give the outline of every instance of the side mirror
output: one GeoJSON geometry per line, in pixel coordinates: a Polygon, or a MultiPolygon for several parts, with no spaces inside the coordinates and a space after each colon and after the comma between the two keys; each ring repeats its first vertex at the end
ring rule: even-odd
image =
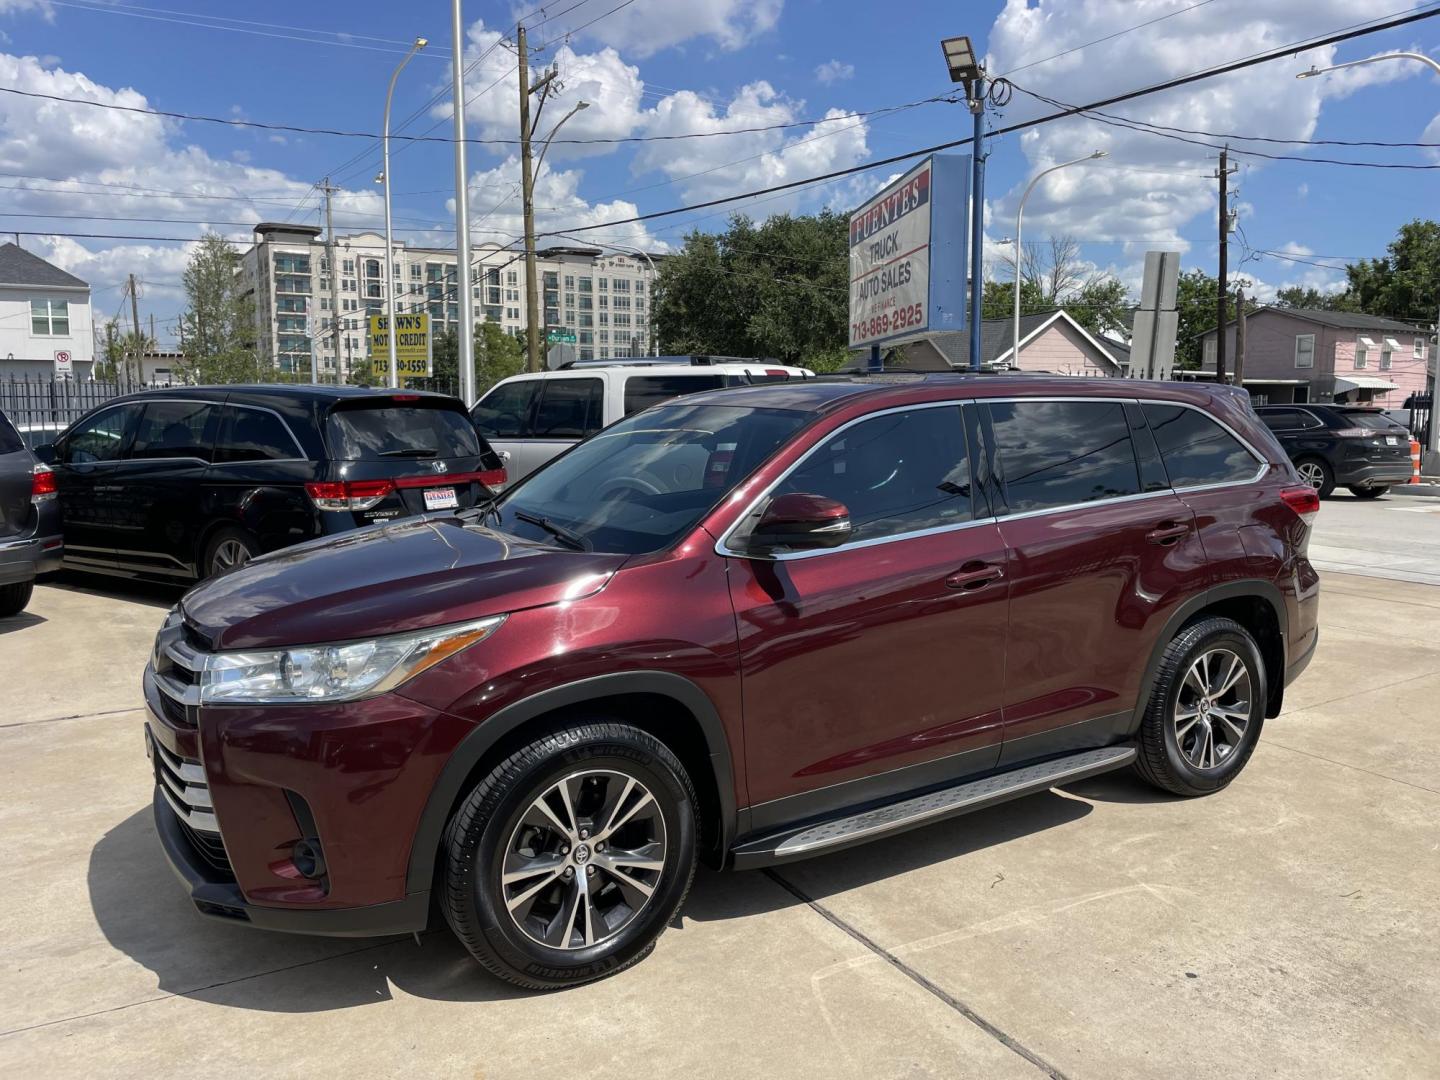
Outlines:
{"type": "Polygon", "coordinates": [[[791,493],[778,496],[771,501],[748,538],[747,549],[758,554],[779,548],[795,551],[831,548],[841,545],[851,537],[853,531],[848,508],[836,500],[808,493],[791,493]]]}
{"type": "Polygon", "coordinates": [[[46,443],[35,448],[33,452],[34,456],[41,462],[48,465],[54,465],[57,459],[57,452],[55,444],[51,443],[46,443]]]}

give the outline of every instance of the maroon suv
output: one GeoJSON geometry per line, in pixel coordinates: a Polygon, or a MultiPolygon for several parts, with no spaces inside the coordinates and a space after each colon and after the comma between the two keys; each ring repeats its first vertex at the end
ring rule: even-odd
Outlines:
{"type": "Polygon", "coordinates": [[[166,620],[144,679],[158,836],[201,913],[272,929],[347,936],[419,931],[436,908],[486,968],[525,987],[552,987],[592,980],[643,958],[685,897],[697,859],[745,869],[824,853],[1125,765],[1168,792],[1194,796],[1223,789],[1240,771],[1317,643],[1318,578],[1305,553],[1318,501],[1238,390],[1028,377],[937,377],[906,383],[818,382],[720,390],[650,409],[599,433],[486,506],[381,526],[275,553],[193,589],[166,620]]]}

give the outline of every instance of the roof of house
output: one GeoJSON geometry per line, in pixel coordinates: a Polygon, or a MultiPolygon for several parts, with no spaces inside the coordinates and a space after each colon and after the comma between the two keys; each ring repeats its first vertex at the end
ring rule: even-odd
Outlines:
{"type": "MultiPolygon", "coordinates": [[[[1067,322],[1111,361],[1118,363],[1128,359],[1128,349],[1124,349],[1124,357],[1111,341],[1098,340],[1076,322],[1063,308],[1050,311],[1020,316],[1020,334],[1022,351],[1028,339],[1058,320],[1067,322]]],[[[1010,356],[1012,351],[1013,319],[983,319],[981,329],[981,365],[991,365],[1010,356]]],[[[927,338],[952,366],[964,368],[969,366],[969,331],[931,333],[927,338]]]]}
{"type": "MultiPolygon", "coordinates": [[[[1336,311],[1332,310],[1278,307],[1272,305],[1262,307],[1247,316],[1248,320],[1272,312],[1330,328],[1385,331],[1413,333],[1418,329],[1415,325],[1388,318],[1358,312],[1336,311]]],[[[1207,335],[1215,333],[1214,327],[1203,333],[1207,335]]],[[[1227,327],[1234,324],[1232,319],[1227,322],[1227,327]]]]}
{"type": "Polygon", "coordinates": [[[88,283],[11,242],[0,244],[0,285],[80,288],[88,288],[88,283]]]}

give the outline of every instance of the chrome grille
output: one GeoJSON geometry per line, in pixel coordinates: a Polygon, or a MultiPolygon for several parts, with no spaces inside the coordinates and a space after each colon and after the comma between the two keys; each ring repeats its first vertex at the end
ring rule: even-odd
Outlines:
{"type": "Polygon", "coordinates": [[[216,819],[205,773],[200,763],[179,756],[167,748],[156,739],[152,739],[157,784],[199,854],[215,869],[230,873],[230,865],[216,819]]]}
{"type": "Polygon", "coordinates": [[[152,666],[157,687],[161,690],[161,706],[169,720],[175,724],[192,727],[196,725],[196,713],[199,703],[199,684],[205,656],[188,640],[182,625],[168,622],[157,637],[152,658],[152,666]]]}

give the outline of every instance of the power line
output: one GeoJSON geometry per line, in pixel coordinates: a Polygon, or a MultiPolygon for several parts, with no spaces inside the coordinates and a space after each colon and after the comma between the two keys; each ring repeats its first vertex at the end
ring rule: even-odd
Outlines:
{"type": "Polygon", "coordinates": [[[623,0],[619,4],[587,22],[564,33],[555,36],[535,48],[533,52],[538,54],[563,38],[567,39],[583,30],[633,4],[636,0],[623,0]]]}
{"type": "Polygon", "coordinates": [[[1020,65],[1000,74],[997,78],[1007,77],[1015,72],[1022,71],[1083,50],[1092,46],[1103,43],[1207,5],[1215,0],[1200,0],[1198,2],[1143,22],[1037,60],[1020,65]]]}

